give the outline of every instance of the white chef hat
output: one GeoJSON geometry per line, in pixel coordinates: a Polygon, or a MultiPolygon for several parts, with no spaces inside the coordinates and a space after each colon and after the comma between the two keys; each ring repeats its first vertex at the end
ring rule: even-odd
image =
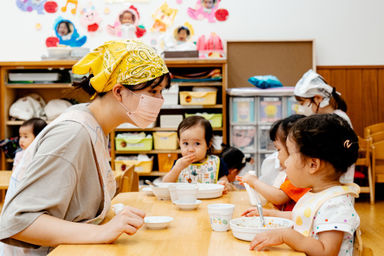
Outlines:
{"type": "Polygon", "coordinates": [[[311,98],[317,95],[323,96],[323,100],[320,104],[320,108],[329,105],[329,101],[332,95],[334,88],[327,84],[321,76],[312,70],[308,70],[297,83],[294,89],[294,95],[305,98],[311,98]]]}

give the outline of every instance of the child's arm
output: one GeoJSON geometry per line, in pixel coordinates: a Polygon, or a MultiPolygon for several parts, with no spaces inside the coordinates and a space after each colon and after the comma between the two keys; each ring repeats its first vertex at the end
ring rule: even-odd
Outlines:
{"type": "Polygon", "coordinates": [[[340,249],[344,234],[344,232],[338,231],[327,231],[319,233],[319,238],[318,240],[314,238],[305,236],[293,229],[283,229],[285,230],[267,231],[269,232],[260,233],[254,238],[250,245],[250,250],[255,249],[259,251],[268,246],[281,245],[279,244],[285,243],[293,249],[297,251],[304,252],[308,255],[325,255],[330,256],[339,254],[340,249]]]}
{"type": "Polygon", "coordinates": [[[195,161],[195,154],[191,154],[186,156],[185,156],[178,159],[175,164],[172,168],[163,178],[163,182],[176,182],[179,175],[181,171],[187,167],[195,161]]]}
{"type": "Polygon", "coordinates": [[[143,225],[143,220],[145,213],[138,209],[132,207],[126,206],[121,212],[111,219],[108,223],[101,225],[88,224],[72,222],[64,220],[45,214],[38,217],[32,224],[22,231],[12,237],[12,238],[33,244],[45,246],[56,246],[60,244],[87,244],[110,243],[114,241],[123,233],[131,235],[135,234],[138,229],[143,225]]]}
{"type": "MultiPolygon", "coordinates": [[[[292,219],[292,212],[290,211],[280,211],[275,209],[271,209],[263,208],[263,216],[268,216],[284,218],[288,219],[292,219]]],[[[257,216],[259,215],[258,210],[256,207],[251,207],[253,208],[249,208],[244,212],[240,215],[248,217],[257,216]]]]}
{"type": "Polygon", "coordinates": [[[276,205],[281,205],[289,201],[290,199],[283,191],[278,188],[275,187],[265,183],[261,181],[254,175],[247,174],[241,178],[242,183],[247,183],[252,187],[259,193],[267,200],[276,205]]]}

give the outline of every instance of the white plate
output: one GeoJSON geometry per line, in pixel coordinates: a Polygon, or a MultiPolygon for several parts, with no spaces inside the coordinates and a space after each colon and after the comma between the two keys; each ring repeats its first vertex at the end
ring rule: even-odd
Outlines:
{"type": "Polygon", "coordinates": [[[145,187],[141,190],[148,196],[154,196],[154,194],[151,188],[152,187],[145,187]]]}
{"type": "Polygon", "coordinates": [[[208,184],[198,183],[198,191],[197,198],[200,199],[204,199],[217,198],[221,196],[224,189],[224,186],[220,184],[208,184]]]}
{"type": "Polygon", "coordinates": [[[193,203],[188,203],[180,202],[180,200],[177,200],[174,202],[179,209],[186,210],[191,210],[195,209],[201,204],[201,200],[197,200],[193,203]]]}
{"type": "Polygon", "coordinates": [[[173,218],[169,216],[149,216],[144,218],[144,223],[145,223],[147,228],[152,229],[161,229],[166,228],[171,221],[173,221],[173,218]]]}

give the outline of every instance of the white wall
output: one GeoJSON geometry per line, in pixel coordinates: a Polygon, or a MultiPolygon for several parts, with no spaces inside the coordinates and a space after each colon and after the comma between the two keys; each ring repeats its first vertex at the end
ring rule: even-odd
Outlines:
{"type": "MultiPolygon", "coordinates": [[[[188,17],[186,11],[189,6],[194,6],[196,0],[183,0],[183,4],[177,4],[175,0],[167,0],[170,6],[179,9],[173,28],[188,21],[194,26],[197,35],[206,34],[212,31],[216,32],[225,40],[260,40],[279,39],[283,40],[310,39],[314,38],[316,42],[316,65],[384,65],[384,0],[222,0],[220,6],[229,10],[230,16],[227,22],[208,23],[206,20],[196,21],[188,17]]],[[[35,11],[31,13],[23,12],[16,7],[16,0],[2,0],[0,7],[0,29],[1,33],[0,46],[0,61],[29,60],[35,60],[45,53],[45,39],[49,36],[54,36],[53,23],[57,16],[61,15],[72,20],[81,34],[87,34],[88,40],[86,47],[93,48],[104,41],[114,39],[104,31],[95,35],[88,35],[79,23],[79,11],[76,16],[69,13],[58,12],[54,14],[38,15],[35,11]],[[34,26],[39,22],[43,28],[38,32],[34,26]]],[[[93,3],[104,19],[102,26],[113,23],[118,12],[123,9],[123,4],[107,4],[102,0],[94,0],[93,3]],[[103,11],[105,7],[111,8],[111,14],[105,15],[103,11]]],[[[153,23],[151,15],[163,2],[159,0],[149,0],[145,3],[135,3],[141,14],[141,22],[149,30],[153,23]]],[[[147,42],[158,37],[158,34],[148,33],[143,39],[147,42]]],[[[81,7],[91,1],[79,0],[81,7]]],[[[56,0],[60,8],[66,0],[56,0]]]]}

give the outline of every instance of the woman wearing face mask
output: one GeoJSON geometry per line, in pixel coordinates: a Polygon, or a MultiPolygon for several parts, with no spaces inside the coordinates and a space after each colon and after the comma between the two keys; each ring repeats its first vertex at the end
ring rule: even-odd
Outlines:
{"type": "Polygon", "coordinates": [[[23,160],[18,166],[18,177],[11,181],[13,189],[8,191],[0,220],[0,255],[47,255],[52,247],[63,244],[111,243],[123,233],[132,235],[143,225],[144,211],[127,206],[108,223],[100,225],[110,207],[111,200],[115,193],[114,177],[109,164],[108,139],[107,135],[122,123],[127,122],[143,128],[155,121],[163,102],[161,91],[170,85],[169,72],[164,62],[153,49],[137,41],[108,41],[90,53],[73,66],[73,73],[90,75],[74,85],[87,91],[94,99],[91,103],[75,105],[52,122],[37,137],[25,153],[23,160]]]}
{"type": "Polygon", "coordinates": [[[338,115],[344,119],[352,126],[350,119],[345,112],[347,111],[347,106],[344,100],[336,90],[336,88],[331,86],[327,84],[321,76],[312,70],[308,70],[298,82],[295,87],[294,91],[295,99],[300,103],[299,109],[299,113],[306,115],[317,114],[334,113],[338,115]]]}
{"type": "MultiPolygon", "coordinates": [[[[346,103],[337,91],[335,87],[329,86],[321,76],[312,70],[308,70],[297,83],[294,89],[294,94],[296,99],[300,105],[298,113],[308,116],[314,114],[319,114],[334,113],[346,120],[352,128],[352,124],[350,119],[346,113],[347,109],[346,103]]],[[[354,173],[355,167],[353,164],[340,178],[340,183],[352,183],[354,178],[354,173]]]]}

